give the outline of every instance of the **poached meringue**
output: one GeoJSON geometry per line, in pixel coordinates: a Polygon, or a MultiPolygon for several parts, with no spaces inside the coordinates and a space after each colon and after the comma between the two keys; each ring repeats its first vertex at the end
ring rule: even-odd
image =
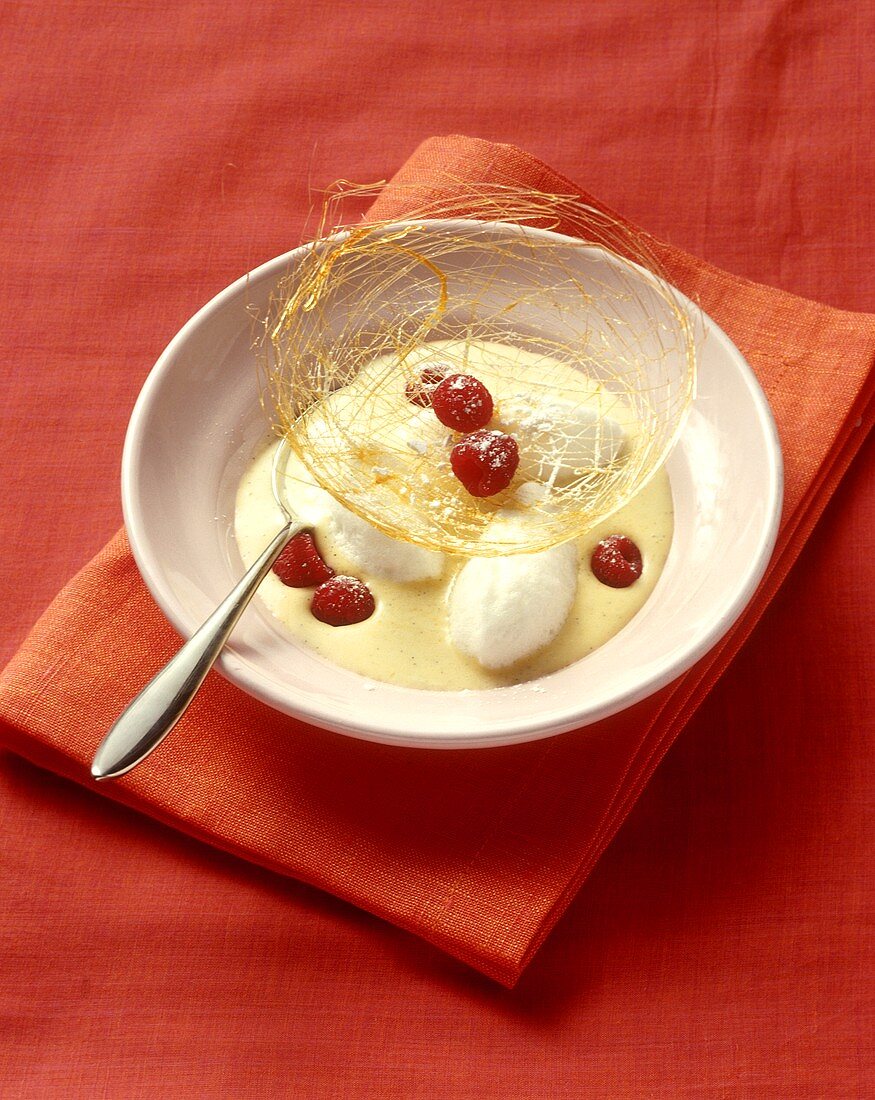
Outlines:
{"type": "Polygon", "coordinates": [[[564,625],[573,604],[578,582],[579,553],[575,543],[566,543],[541,552],[500,557],[468,559],[456,576],[448,600],[449,638],[459,651],[477,660],[484,668],[493,670],[504,668],[531,656],[552,642],[564,625]]]}

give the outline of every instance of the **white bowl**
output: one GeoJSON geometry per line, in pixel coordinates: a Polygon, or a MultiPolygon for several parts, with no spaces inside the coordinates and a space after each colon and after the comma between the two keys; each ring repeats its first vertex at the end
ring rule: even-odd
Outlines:
{"type": "MultiPolygon", "coordinates": [[[[742,613],[765,570],[775,542],[782,503],[782,461],[776,430],[767,401],[742,355],[717,325],[676,291],[698,329],[699,354],[697,396],[668,463],[675,510],[675,537],[661,578],[643,609],[613,639],[584,659],[535,683],[470,692],[429,692],[379,683],[338,667],[298,643],[255,601],[243,616],[216,667],[231,681],[275,709],[340,733],[383,743],[434,748],[471,748],[527,741],[586,726],[628,707],[670,683],[713,647],[742,613]]],[[[188,638],[243,573],[233,534],[234,497],[240,476],[266,434],[252,343],[251,306],[264,311],[270,292],[295,263],[296,251],[268,262],[234,283],[199,311],[173,339],[149,375],[132,414],[123,455],[122,492],[125,521],[133,553],[147,586],[175,629],[188,638]]]]}

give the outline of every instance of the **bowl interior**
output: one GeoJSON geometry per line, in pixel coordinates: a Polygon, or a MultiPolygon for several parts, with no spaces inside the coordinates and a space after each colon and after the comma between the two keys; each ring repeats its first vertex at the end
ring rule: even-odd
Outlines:
{"type": "MultiPolygon", "coordinates": [[[[668,561],[653,595],[626,628],[587,658],[535,683],[481,692],[426,692],[377,683],[334,665],[300,645],[255,601],[244,614],[217,666],[226,677],[275,708],[336,731],[382,742],[430,747],[474,747],[528,740],[583,726],[621,710],[668,683],[696,661],[726,632],[746,605],[767,564],[776,536],[782,496],[782,466],[775,428],[765,398],[740,353],[716,325],[687,302],[699,343],[698,393],[668,463],[675,508],[675,534],[668,561]]],[[[249,308],[263,310],[277,281],[296,261],[293,252],[268,263],[232,285],[197,314],[172,341],[147,380],[132,416],[123,461],[123,507],[132,549],[148,587],[176,629],[188,637],[224,597],[243,571],[233,536],[234,499],[239,478],[266,433],[255,364],[249,308]]]]}

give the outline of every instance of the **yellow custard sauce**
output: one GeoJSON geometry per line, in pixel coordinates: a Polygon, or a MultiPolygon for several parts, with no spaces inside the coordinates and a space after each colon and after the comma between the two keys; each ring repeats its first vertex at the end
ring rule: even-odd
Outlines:
{"type": "MultiPolygon", "coordinates": [[[[309,610],[313,590],[289,588],[270,573],[257,593],[264,606],[301,642],[334,663],[373,679],[413,688],[439,690],[477,690],[527,682],[572,664],[606,642],[629,622],[651,594],[666,561],[673,533],[672,497],[668,474],[661,468],[637,496],[609,518],[576,540],[580,561],[577,588],[570,611],[557,636],[539,651],[513,665],[491,670],[456,649],[448,633],[448,599],[456,576],[468,558],[445,555],[443,573],[435,580],[400,582],[369,574],[347,559],[318,526],[314,533],[320,552],[336,572],[360,577],[370,588],[377,602],[374,616],[359,624],[334,628],[314,619],[309,610]],[[613,589],[597,581],[588,567],[592,550],[601,539],[612,534],[625,534],[638,545],[644,561],[642,576],[627,589],[613,589]]],[[[238,549],[245,565],[249,567],[282,525],[284,519],[271,490],[271,466],[277,441],[268,442],[243,475],[236,498],[235,532],[238,549]]],[[[319,490],[301,461],[293,456],[288,463],[288,505],[293,509],[319,490]]],[[[500,392],[500,387],[485,367],[494,345],[468,346],[464,350],[472,372],[500,392]]],[[[513,348],[514,363],[541,370],[544,359],[513,348]]]]}

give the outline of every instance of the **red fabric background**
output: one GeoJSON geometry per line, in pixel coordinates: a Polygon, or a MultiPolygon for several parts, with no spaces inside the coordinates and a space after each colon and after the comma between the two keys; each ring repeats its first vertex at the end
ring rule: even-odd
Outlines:
{"type": "MultiPolygon", "coordinates": [[[[737,662],[681,739],[551,940],[513,993],[501,992],[424,946],[334,901],[207,850],[12,759],[3,757],[0,1084],[5,1095],[583,1096],[864,1095],[870,849],[874,628],[872,445],[850,473],[790,580],[737,662]]],[[[692,4],[506,5],[137,5],[5,6],[0,15],[3,162],[0,489],[5,607],[4,656],[9,656],[50,596],[119,524],[117,470],[125,419],[144,375],[169,337],[195,308],[239,273],[297,241],[308,207],[307,182],[385,177],[430,133],[459,130],[525,146],[652,231],[733,271],[850,309],[874,309],[870,83],[875,37],[869,5],[692,4]]]]}

